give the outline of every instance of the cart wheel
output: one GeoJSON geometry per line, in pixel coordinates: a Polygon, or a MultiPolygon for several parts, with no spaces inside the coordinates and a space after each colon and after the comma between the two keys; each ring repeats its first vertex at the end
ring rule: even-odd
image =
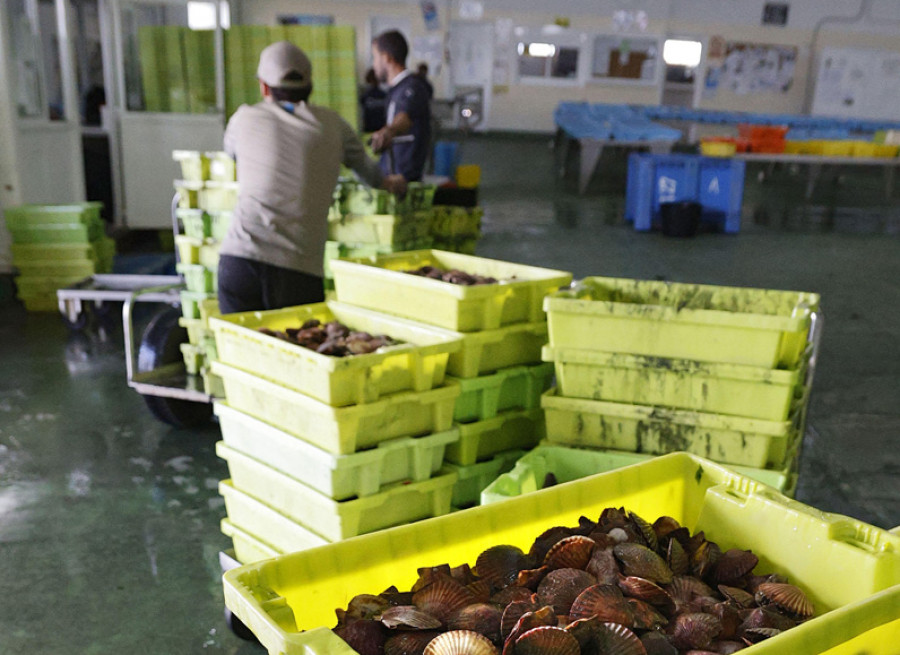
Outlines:
{"type": "Polygon", "coordinates": [[[77,315],[76,320],[70,320],[67,316],[60,314],[61,319],[64,325],[72,332],[79,332],[83,330],[87,327],[90,320],[90,313],[86,307],[77,315]]]}
{"type": "MultiPolygon", "coordinates": [[[[182,315],[178,309],[168,308],[153,318],[143,334],[138,354],[137,368],[138,372],[146,372],[167,364],[181,360],[180,345],[188,340],[186,330],[178,325],[178,318],[182,315]]],[[[181,400],[158,396],[143,396],[150,411],[158,420],[178,428],[186,428],[197,427],[209,422],[212,415],[212,408],[210,404],[181,400]]]]}
{"type": "Polygon", "coordinates": [[[251,630],[236,616],[232,612],[228,607],[224,607],[224,615],[225,621],[230,630],[238,637],[244,640],[259,643],[258,640],[251,630]]]}

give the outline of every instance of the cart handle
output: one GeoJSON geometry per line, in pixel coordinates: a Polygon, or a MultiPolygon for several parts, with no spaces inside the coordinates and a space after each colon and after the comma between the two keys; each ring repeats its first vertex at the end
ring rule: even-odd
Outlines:
{"type": "MultiPolygon", "coordinates": [[[[126,366],[127,382],[130,384],[133,380],[134,373],[136,368],[134,340],[134,334],[132,315],[134,302],[141,296],[153,293],[157,293],[169,291],[173,289],[179,288],[183,285],[179,283],[144,288],[131,292],[128,297],[124,302],[122,311],[126,366]]],[[[177,303],[172,303],[173,307],[177,303]]]]}

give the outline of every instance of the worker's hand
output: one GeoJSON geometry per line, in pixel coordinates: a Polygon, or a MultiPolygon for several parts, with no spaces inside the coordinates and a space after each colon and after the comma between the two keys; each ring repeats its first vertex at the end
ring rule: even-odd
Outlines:
{"type": "Polygon", "coordinates": [[[379,153],[390,147],[393,138],[393,134],[389,127],[385,127],[372,134],[370,143],[374,152],[379,153]]]}
{"type": "Polygon", "coordinates": [[[403,175],[395,174],[386,176],[383,178],[382,185],[384,189],[399,197],[403,197],[407,190],[407,183],[403,175]]]}

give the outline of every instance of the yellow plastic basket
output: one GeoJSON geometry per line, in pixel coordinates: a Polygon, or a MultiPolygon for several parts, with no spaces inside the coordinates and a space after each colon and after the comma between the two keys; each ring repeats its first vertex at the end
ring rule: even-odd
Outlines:
{"type": "Polygon", "coordinates": [[[509,367],[540,362],[541,349],[547,342],[547,323],[543,322],[516,324],[497,329],[468,333],[454,333],[463,340],[461,348],[449,356],[447,371],[450,375],[459,378],[472,378],[509,367]]]}
{"type": "Polygon", "coordinates": [[[548,441],[560,445],[615,449],[641,453],[662,454],[678,451],[690,452],[723,463],[762,468],[775,468],[783,466],[797,433],[796,421],[767,421],[715,414],[677,410],[661,407],[616,403],[560,397],[553,388],[542,397],[542,406],[545,411],[548,441]]]}
{"type": "Polygon", "coordinates": [[[701,141],[700,147],[701,155],[715,157],[732,157],[736,152],[737,145],[732,142],[710,141],[701,141]]]}
{"type": "Polygon", "coordinates": [[[459,440],[459,433],[456,429],[420,437],[403,437],[379,443],[376,447],[351,454],[338,456],[318,448],[305,441],[234,409],[223,403],[216,403],[214,411],[218,417],[224,443],[229,447],[298,480],[322,494],[341,501],[354,496],[362,497],[374,494],[384,485],[405,480],[423,481],[430,478],[442,465],[446,446],[459,440]]]}
{"type": "Polygon", "coordinates": [[[496,416],[499,412],[514,409],[530,409],[539,407],[541,396],[550,386],[554,371],[552,364],[536,364],[538,365],[509,367],[487,375],[474,378],[452,378],[460,385],[461,394],[456,404],[454,420],[461,422],[481,421],[496,416]]]}
{"type": "Polygon", "coordinates": [[[900,638],[900,537],[848,517],[825,513],[787,498],[763,485],[699,457],[677,453],[492,504],[243,567],[227,572],[224,577],[225,604],[245,623],[270,652],[286,655],[352,655],[354,651],[333,633],[335,608],[345,608],[352,597],[361,593],[377,593],[391,585],[409,590],[422,566],[474,564],[481,551],[499,544],[511,544],[527,550],[538,535],[553,525],[576,525],[582,515],[596,520],[603,508],[623,506],[651,521],[661,515],[670,515],[693,532],[701,530],[723,548],[751,549],[760,559],[759,571],[781,573],[805,592],[820,616],[743,651],[750,655],[847,655],[864,652],[868,655],[895,655],[900,638]]]}
{"type": "Polygon", "coordinates": [[[225,152],[217,151],[205,153],[209,162],[209,179],[213,181],[224,182],[232,182],[236,181],[236,161],[225,152]]]}
{"type": "Polygon", "coordinates": [[[210,326],[215,334],[219,358],[223,363],[250,372],[334,406],[342,406],[376,401],[384,395],[406,390],[424,391],[442,385],[446,373],[449,357],[461,349],[461,335],[341,303],[332,301],[277,310],[223,315],[210,319],[210,326]],[[324,323],[337,319],[352,329],[374,334],[385,334],[401,342],[373,353],[340,358],[327,355],[257,332],[262,327],[274,330],[297,328],[312,318],[324,323]]]}
{"type": "Polygon", "coordinates": [[[220,521],[220,530],[224,535],[232,539],[236,558],[240,562],[245,564],[258,562],[274,558],[282,553],[265,543],[255,536],[242,529],[226,518],[220,521]]]}
{"type": "Polygon", "coordinates": [[[412,242],[429,236],[430,226],[430,217],[419,213],[406,215],[386,214],[372,214],[368,215],[348,214],[329,221],[329,239],[343,243],[397,246],[412,242]]]}
{"type": "Polygon", "coordinates": [[[345,455],[400,436],[418,436],[451,430],[454,405],[459,395],[459,386],[448,382],[446,386],[422,392],[401,392],[370,403],[338,408],[217,361],[212,363],[211,371],[223,379],[229,406],[266,422],[333,454],[345,455]]]}
{"type": "Polygon", "coordinates": [[[555,373],[561,396],[620,403],[663,406],[672,408],[724,414],[773,421],[782,421],[788,418],[798,386],[802,384],[805,365],[789,370],[673,359],[563,348],[555,349],[548,346],[543,349],[543,360],[555,363],[555,373]]]}
{"type": "Polygon", "coordinates": [[[556,348],[568,348],[776,368],[794,368],[805,351],[812,312],[818,309],[819,295],[812,293],[597,277],[590,277],[581,281],[576,287],[550,295],[543,303],[548,315],[550,345],[556,348]]]}
{"type": "Polygon", "coordinates": [[[206,153],[196,151],[182,150],[175,150],[172,154],[172,159],[180,164],[182,179],[186,181],[197,182],[202,182],[208,180],[210,176],[210,161],[206,153]]]}
{"type": "Polygon", "coordinates": [[[543,410],[537,409],[505,412],[487,420],[457,425],[460,437],[457,442],[448,445],[445,456],[448,462],[461,466],[470,466],[493,457],[499,453],[515,449],[529,449],[538,444],[545,434],[543,410]]]}
{"type": "Polygon", "coordinates": [[[298,481],[232,449],[219,442],[216,447],[217,455],[227,461],[232,483],[235,487],[329,541],[337,541],[386,528],[448,513],[454,485],[457,479],[455,474],[446,472],[424,481],[387,485],[376,494],[351,500],[337,501],[317,492],[298,481]]]}
{"type": "Polygon", "coordinates": [[[569,284],[572,278],[571,273],[528,266],[437,250],[423,250],[383,255],[370,259],[335,260],[331,262],[338,299],[344,302],[462,332],[494,329],[511,324],[544,321],[541,303],[545,295],[569,284]],[[464,286],[403,273],[426,265],[436,266],[446,270],[457,269],[467,273],[496,277],[500,284],[464,286]]]}

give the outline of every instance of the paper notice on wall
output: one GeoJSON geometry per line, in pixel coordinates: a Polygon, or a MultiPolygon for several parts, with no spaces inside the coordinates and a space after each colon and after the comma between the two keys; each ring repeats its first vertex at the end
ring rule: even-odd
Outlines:
{"type": "Polygon", "coordinates": [[[458,9],[460,19],[477,21],[482,19],[484,14],[484,6],[482,2],[478,0],[461,0],[458,9]]]}
{"type": "Polygon", "coordinates": [[[440,75],[443,61],[443,50],[444,43],[442,35],[428,35],[413,38],[412,43],[411,59],[416,65],[420,62],[426,63],[429,68],[429,76],[433,78],[440,75]]]}
{"type": "Polygon", "coordinates": [[[440,20],[438,10],[436,3],[430,0],[421,0],[420,4],[423,17],[423,21],[425,26],[428,31],[434,31],[440,29],[440,20]]]}
{"type": "Polygon", "coordinates": [[[704,96],[715,95],[721,88],[738,95],[746,95],[760,93],[787,93],[793,84],[798,48],[789,46],[728,42],[721,57],[713,57],[711,53],[708,59],[704,90],[704,96]]]}

